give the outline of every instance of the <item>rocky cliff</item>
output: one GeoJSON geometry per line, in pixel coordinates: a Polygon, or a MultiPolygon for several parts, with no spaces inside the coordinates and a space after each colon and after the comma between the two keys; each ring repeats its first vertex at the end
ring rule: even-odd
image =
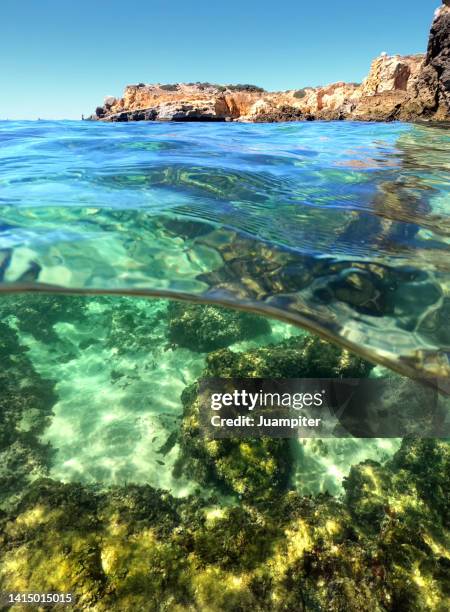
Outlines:
{"type": "Polygon", "coordinates": [[[91,119],[107,121],[159,120],[164,121],[234,121],[265,122],[322,119],[326,120],[343,119],[385,121],[396,120],[420,120],[450,121],[450,0],[443,0],[443,4],[435,13],[426,54],[404,56],[383,54],[372,62],[369,74],[362,84],[336,83],[323,87],[311,87],[281,92],[267,92],[253,85],[215,85],[208,83],[182,83],[167,85],[148,85],[143,83],[127,86],[122,98],[107,97],[103,106],[97,108],[91,119]]]}

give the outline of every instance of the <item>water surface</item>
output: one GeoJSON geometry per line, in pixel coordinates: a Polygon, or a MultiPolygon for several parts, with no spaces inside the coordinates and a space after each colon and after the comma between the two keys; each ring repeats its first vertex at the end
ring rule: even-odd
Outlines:
{"type": "Polygon", "coordinates": [[[301,325],[378,362],[411,376],[449,378],[450,306],[449,288],[450,132],[443,128],[400,124],[320,123],[257,124],[141,123],[41,122],[0,122],[0,273],[2,290],[58,290],[154,294],[218,303],[258,311],[301,325]]]}

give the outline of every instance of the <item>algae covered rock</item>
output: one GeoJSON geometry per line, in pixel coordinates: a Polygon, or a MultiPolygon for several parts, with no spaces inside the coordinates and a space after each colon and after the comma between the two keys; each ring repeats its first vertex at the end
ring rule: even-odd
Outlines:
{"type": "Polygon", "coordinates": [[[158,340],[158,335],[160,331],[155,323],[156,319],[162,323],[165,310],[165,301],[141,299],[122,297],[118,300],[116,296],[101,297],[98,302],[107,314],[106,325],[106,344],[114,350],[119,356],[130,352],[147,351],[153,349],[158,340]]]}
{"type": "MultiPolygon", "coordinates": [[[[289,489],[291,458],[289,441],[272,439],[207,440],[199,430],[197,382],[183,392],[184,417],[179,440],[182,448],[180,467],[203,483],[214,482],[232,495],[226,497],[205,493],[180,499],[147,485],[112,486],[68,484],[35,477],[49,473],[50,450],[39,441],[56,399],[52,384],[37,374],[15,329],[0,322],[0,450],[2,454],[0,492],[9,497],[0,510],[0,591],[47,592],[72,592],[77,602],[73,609],[106,612],[133,610],[232,612],[252,610],[263,612],[310,611],[359,612],[363,609],[385,612],[447,611],[450,592],[450,443],[433,440],[405,440],[396,455],[385,463],[366,461],[352,467],[345,483],[345,496],[318,495],[305,497],[289,489]]],[[[208,355],[205,375],[230,377],[365,376],[372,366],[316,338],[304,337],[241,353],[221,349],[208,355]]],[[[123,317],[114,318],[109,337],[114,347],[124,346],[129,330],[141,325],[129,341],[132,348],[148,346],[150,332],[143,336],[148,319],[130,305],[123,317]]]]}
{"type": "Polygon", "coordinates": [[[348,478],[344,480],[346,503],[352,519],[352,524],[360,540],[364,538],[371,552],[372,564],[376,568],[378,577],[388,582],[387,610],[445,610],[445,604],[450,594],[450,565],[448,545],[449,540],[450,494],[449,488],[450,472],[450,446],[447,441],[406,439],[393,458],[384,465],[368,461],[352,467],[348,478]]]}
{"type": "Polygon", "coordinates": [[[32,335],[35,339],[45,342],[52,342],[58,339],[54,329],[55,323],[68,322],[74,324],[83,320],[86,316],[87,297],[54,294],[50,295],[42,293],[26,293],[1,296],[0,301],[0,318],[4,320],[13,317],[21,333],[32,335]]]}
{"type": "MultiPolygon", "coordinates": [[[[199,387],[198,383],[186,388],[182,395],[183,419],[179,440],[181,448],[181,456],[178,462],[178,468],[193,477],[202,484],[214,482],[234,493],[251,500],[268,499],[284,490],[288,486],[292,462],[292,442],[278,438],[242,438],[210,439],[202,429],[200,421],[200,410],[199,387]]],[[[368,374],[372,366],[361,359],[316,337],[309,336],[288,339],[278,344],[237,353],[225,348],[211,353],[207,357],[203,377],[243,378],[264,377],[269,378],[360,377],[368,374]]]]}
{"type": "Polygon", "coordinates": [[[343,499],[325,495],[303,497],[292,490],[257,505],[247,503],[233,504],[197,497],[179,499],[145,485],[103,488],[43,480],[28,485],[20,502],[0,516],[0,587],[2,591],[74,592],[76,608],[103,611],[139,610],[233,612],[253,609],[263,612],[310,611],[359,612],[363,609],[380,612],[445,612],[448,608],[450,580],[448,507],[449,443],[430,440],[405,440],[396,455],[384,464],[366,462],[354,466],[346,483],[347,494],[343,499]],[[425,487],[428,479],[437,492],[432,497],[425,487]],[[376,513],[365,511],[376,505],[376,513]]]}
{"type": "Polygon", "coordinates": [[[181,453],[177,466],[177,470],[182,470],[203,485],[213,483],[250,501],[257,501],[275,496],[284,490],[288,485],[292,462],[290,440],[264,437],[257,439],[244,438],[209,439],[201,428],[199,411],[200,404],[198,383],[194,383],[182,393],[183,413],[183,421],[179,438],[181,453]]]}
{"type": "Polygon", "coordinates": [[[285,564],[278,578],[284,589],[275,591],[284,595],[285,609],[355,611],[363,609],[396,612],[417,612],[425,610],[446,611],[450,592],[449,523],[450,497],[448,493],[450,447],[448,441],[405,439],[399,451],[385,464],[369,461],[353,466],[345,483],[346,495],[344,500],[321,495],[308,500],[290,492],[277,504],[277,512],[284,516],[286,539],[277,544],[284,553],[285,564]],[[428,486],[436,491],[433,496],[428,486]]]}
{"type": "Polygon", "coordinates": [[[450,525],[450,447],[448,443],[430,439],[405,439],[400,449],[386,465],[389,469],[373,461],[366,461],[351,468],[349,475],[344,481],[347,502],[351,508],[352,515],[357,523],[369,528],[378,528],[384,516],[392,510],[393,514],[400,512],[414,512],[425,503],[428,509],[424,516],[430,517],[430,513],[436,513],[447,529],[450,525]],[[414,483],[414,495],[404,495],[414,483]],[[384,505],[389,497],[391,501],[389,507],[384,505]]]}
{"type": "Polygon", "coordinates": [[[316,336],[304,336],[291,338],[280,343],[239,353],[224,349],[210,354],[207,358],[206,376],[221,377],[250,378],[254,377],[277,378],[356,378],[367,377],[373,365],[348,351],[323,340],[316,336]]]}
{"type": "Polygon", "coordinates": [[[7,501],[10,496],[18,495],[29,480],[47,473],[51,455],[51,448],[41,441],[39,437],[49,423],[53,405],[56,400],[52,383],[42,378],[34,369],[28,357],[26,348],[20,345],[17,332],[4,323],[0,321],[0,504],[7,501]]]}
{"type": "Polygon", "coordinates": [[[173,301],[168,306],[167,310],[169,338],[172,343],[194,351],[205,352],[225,347],[235,342],[250,339],[270,332],[270,325],[267,319],[254,314],[211,305],[204,305],[173,301]]]}

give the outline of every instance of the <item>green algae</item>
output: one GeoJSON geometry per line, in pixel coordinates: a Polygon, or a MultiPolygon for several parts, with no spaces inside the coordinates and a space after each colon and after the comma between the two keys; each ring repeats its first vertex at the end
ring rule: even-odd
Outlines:
{"type": "Polygon", "coordinates": [[[207,352],[226,347],[235,342],[247,340],[270,333],[270,325],[267,319],[252,313],[241,312],[226,308],[208,305],[189,304],[175,301],[168,304],[168,331],[169,339],[176,345],[203,352],[207,352]]]}
{"type": "MultiPolygon", "coordinates": [[[[246,377],[361,377],[371,375],[373,365],[316,337],[304,335],[267,343],[271,333],[250,340],[230,316],[232,346],[204,354],[171,345],[167,302],[129,299],[53,297],[43,301],[15,297],[1,303],[3,321],[0,325],[0,404],[2,469],[0,519],[0,591],[74,592],[77,610],[114,611],[138,610],[220,612],[350,611],[411,612],[446,611],[450,593],[450,449],[447,441],[405,440],[392,458],[349,463],[342,494],[301,494],[293,476],[299,474],[294,442],[280,439],[210,440],[203,438],[198,431],[198,382],[203,376],[246,377]],[[148,403],[151,384],[163,394],[178,397],[177,415],[158,437],[148,431],[137,451],[148,447],[147,483],[84,477],[59,460],[56,446],[65,440],[47,435],[75,416],[73,410],[84,402],[91,413],[88,423],[98,425],[88,440],[78,439],[75,452],[91,452],[94,436],[117,453],[132,449],[137,430],[128,415],[141,415],[148,403]],[[99,390],[112,389],[105,407],[76,387],[83,362],[83,383],[92,380],[99,390]],[[111,429],[108,419],[95,423],[96,411],[108,416],[118,396],[126,419],[111,429]],[[175,373],[190,354],[196,365],[175,385],[175,373]],[[181,492],[172,484],[184,480],[192,485],[181,492]],[[167,379],[155,382],[162,371],[167,379]],[[172,357],[176,366],[167,370],[172,357]],[[59,481],[62,474],[72,483],[59,481]]],[[[183,308],[183,312],[213,331],[218,313],[203,307],[183,308]]],[[[319,441],[308,449],[316,457],[333,451],[319,441]]],[[[156,410],[153,423],[168,418],[156,410]]]]}
{"type": "Polygon", "coordinates": [[[211,353],[207,356],[204,376],[212,376],[246,378],[258,377],[285,378],[338,378],[367,377],[374,365],[350,353],[315,336],[308,335],[294,338],[290,338],[279,343],[238,353],[225,349],[211,353]]]}
{"type": "Polygon", "coordinates": [[[293,491],[271,497],[256,505],[224,506],[213,499],[176,498],[147,486],[100,488],[42,480],[29,485],[20,502],[1,518],[0,587],[4,589],[71,590],[77,595],[77,609],[112,610],[209,610],[213,612],[256,609],[263,611],[307,610],[360,611],[362,606],[370,610],[393,611],[446,610],[450,591],[449,520],[448,480],[450,465],[450,449],[446,442],[405,440],[397,455],[383,465],[370,462],[354,466],[346,483],[347,495],[341,499],[329,496],[303,497],[293,491]],[[434,497],[427,494],[429,485],[435,489],[434,497]],[[426,474],[421,466],[427,461],[426,474]]]}
{"type": "Polygon", "coordinates": [[[203,485],[214,484],[223,485],[226,492],[232,492],[245,499],[256,500],[273,496],[274,492],[286,488],[292,468],[290,440],[270,438],[250,439],[208,439],[201,430],[199,410],[198,385],[194,384],[184,391],[182,397],[184,412],[180,435],[181,454],[175,467],[176,473],[183,472],[189,475],[203,485]]]}
{"type": "Polygon", "coordinates": [[[20,345],[17,332],[4,323],[0,321],[0,508],[23,487],[34,478],[48,474],[52,452],[51,447],[40,440],[40,436],[49,424],[52,413],[52,407],[56,400],[52,383],[39,376],[28,357],[26,349],[20,345]]]}
{"type": "MultiPolygon", "coordinates": [[[[204,485],[209,482],[222,484],[229,490],[247,499],[254,500],[270,497],[273,493],[287,488],[293,469],[293,441],[275,438],[243,439],[234,438],[220,439],[210,439],[201,432],[199,388],[197,383],[186,388],[181,397],[184,409],[180,435],[181,454],[176,469],[187,473],[204,485]]],[[[326,378],[368,376],[372,365],[340,348],[332,346],[316,337],[307,336],[288,339],[277,344],[237,353],[225,348],[208,354],[202,378],[218,376],[229,378],[267,377],[280,378],[321,377],[326,378]]]]}
{"type": "Polygon", "coordinates": [[[23,334],[30,334],[36,339],[48,343],[57,342],[58,338],[54,327],[57,323],[66,322],[74,324],[86,320],[88,299],[84,297],[60,295],[56,300],[54,295],[15,294],[11,295],[1,295],[0,312],[2,320],[13,319],[18,330],[23,334]]]}

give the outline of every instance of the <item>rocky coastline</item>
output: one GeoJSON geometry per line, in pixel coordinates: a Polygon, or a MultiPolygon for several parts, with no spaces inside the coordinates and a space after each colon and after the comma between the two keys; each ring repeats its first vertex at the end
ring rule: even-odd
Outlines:
{"type": "Polygon", "coordinates": [[[271,122],[321,120],[392,121],[450,121],[450,0],[443,0],[442,6],[436,10],[432,24],[426,53],[403,56],[382,54],[373,61],[368,76],[361,84],[340,82],[321,87],[309,87],[279,92],[268,92],[254,85],[218,85],[207,83],[147,84],[127,85],[122,98],[108,97],[89,119],[109,122],[146,121],[214,121],[271,122]]]}

